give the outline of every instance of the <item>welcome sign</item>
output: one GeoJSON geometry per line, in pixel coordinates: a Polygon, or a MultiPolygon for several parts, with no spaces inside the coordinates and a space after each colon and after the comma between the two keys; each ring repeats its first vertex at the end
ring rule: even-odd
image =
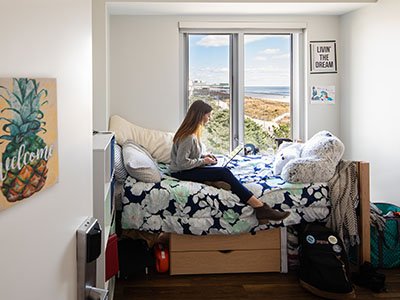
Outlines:
{"type": "Polygon", "coordinates": [[[310,41],[310,56],[311,54],[310,63],[310,70],[311,74],[320,73],[337,73],[336,52],[336,41],[310,41]]]}
{"type": "Polygon", "coordinates": [[[57,122],[57,110],[56,79],[5,78],[0,78],[0,150],[1,156],[0,191],[0,212],[48,188],[58,181],[59,169],[58,165],[57,122]]]}

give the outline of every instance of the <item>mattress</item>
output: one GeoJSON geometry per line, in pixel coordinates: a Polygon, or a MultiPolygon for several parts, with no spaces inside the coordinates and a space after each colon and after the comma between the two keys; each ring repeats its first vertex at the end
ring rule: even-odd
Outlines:
{"type": "Polygon", "coordinates": [[[170,176],[168,168],[165,164],[158,164],[163,173],[160,183],[148,183],[140,182],[131,177],[127,178],[124,184],[124,193],[122,199],[122,214],[121,223],[122,229],[133,229],[155,233],[164,232],[171,232],[181,234],[206,235],[213,234],[239,234],[277,227],[299,224],[303,222],[324,221],[330,213],[329,191],[326,183],[296,184],[286,182],[281,178],[273,175],[272,166],[274,156],[267,155],[263,156],[238,156],[229,163],[228,167],[232,172],[258,199],[274,208],[291,212],[290,216],[282,221],[273,221],[264,225],[259,225],[251,206],[241,203],[236,195],[229,191],[199,183],[179,180],[170,176]]]}

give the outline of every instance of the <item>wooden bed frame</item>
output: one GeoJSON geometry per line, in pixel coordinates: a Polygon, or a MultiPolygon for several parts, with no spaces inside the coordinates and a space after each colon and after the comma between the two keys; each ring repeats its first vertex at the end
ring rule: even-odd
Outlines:
{"type": "MultiPolygon", "coordinates": [[[[171,234],[170,239],[170,275],[189,274],[232,273],[266,272],[280,272],[285,273],[288,271],[287,256],[287,243],[286,228],[276,228],[263,231],[259,231],[254,235],[249,234],[237,235],[216,235],[200,236],[171,234]]],[[[370,201],[369,162],[356,161],[358,184],[358,188],[360,204],[359,227],[360,244],[358,247],[358,252],[359,264],[370,260],[370,201]]]]}

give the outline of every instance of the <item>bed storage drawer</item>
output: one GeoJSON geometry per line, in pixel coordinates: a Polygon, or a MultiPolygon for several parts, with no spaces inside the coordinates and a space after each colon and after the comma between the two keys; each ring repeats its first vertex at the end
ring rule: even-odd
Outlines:
{"type": "Polygon", "coordinates": [[[184,235],[172,234],[170,241],[170,251],[195,251],[218,250],[239,250],[262,249],[280,249],[280,229],[278,228],[261,231],[257,231],[255,235],[250,234],[230,235],[210,235],[204,236],[184,235]]]}
{"type": "Polygon", "coordinates": [[[255,235],[248,234],[236,235],[217,235],[199,236],[171,234],[170,241],[170,275],[189,274],[233,273],[264,272],[279,272],[281,269],[280,237],[281,237],[279,228],[262,231],[258,231],[255,235]]]}
{"type": "Polygon", "coordinates": [[[265,272],[280,272],[280,253],[279,249],[274,249],[272,250],[247,250],[219,251],[202,251],[180,252],[176,252],[171,256],[170,267],[170,275],[186,274],[231,273],[265,272]]]}

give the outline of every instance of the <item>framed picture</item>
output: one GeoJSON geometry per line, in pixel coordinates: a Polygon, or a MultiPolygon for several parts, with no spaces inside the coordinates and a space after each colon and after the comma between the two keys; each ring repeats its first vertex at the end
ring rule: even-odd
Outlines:
{"type": "Polygon", "coordinates": [[[336,41],[310,41],[310,74],[333,73],[337,73],[337,69],[336,46],[336,41]]]}
{"type": "Polygon", "coordinates": [[[56,78],[0,78],[0,151],[1,155],[0,186],[0,211],[4,210],[29,198],[40,193],[50,187],[58,181],[59,167],[58,163],[57,112],[56,78]]]}

